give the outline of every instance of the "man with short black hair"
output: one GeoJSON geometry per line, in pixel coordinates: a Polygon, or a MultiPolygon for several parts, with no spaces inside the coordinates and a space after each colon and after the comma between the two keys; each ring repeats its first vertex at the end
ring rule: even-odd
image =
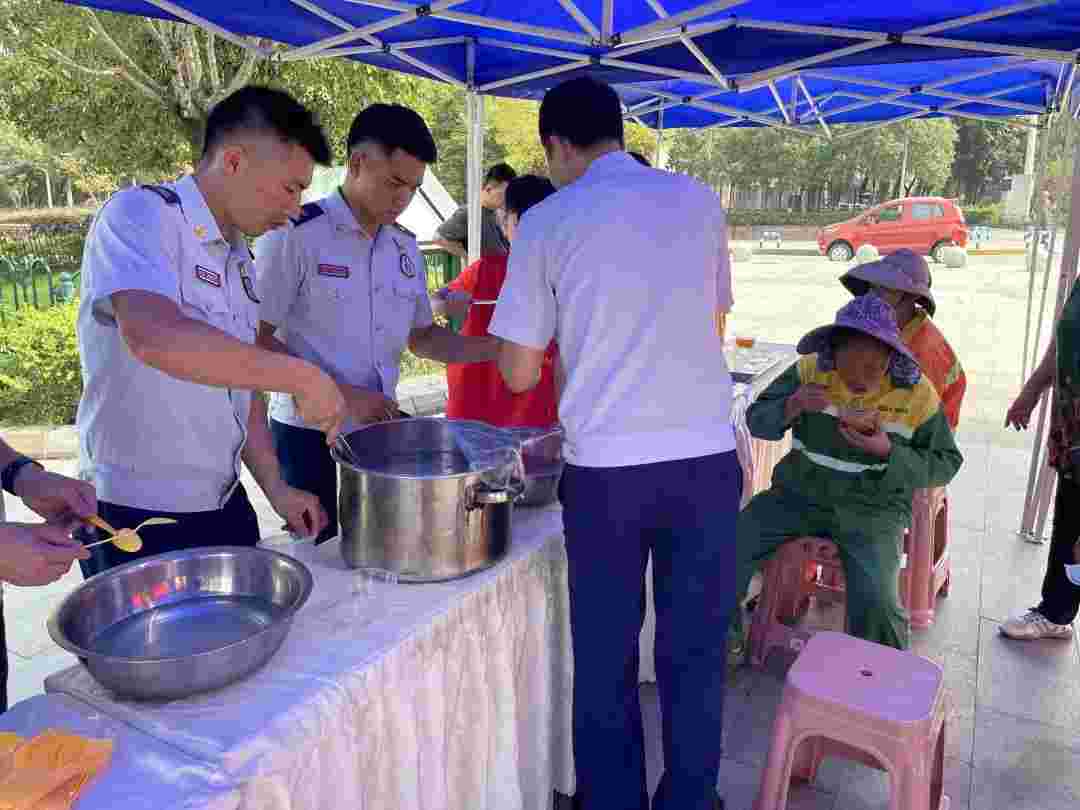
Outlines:
{"type": "Polygon", "coordinates": [[[643,576],[651,553],[657,621],[655,657],[662,708],[665,772],[652,805],[657,810],[713,810],[721,749],[727,629],[734,602],[735,530],[742,480],[731,422],[732,385],[713,317],[730,309],[732,298],[724,212],[714,192],[688,177],[645,168],[623,151],[623,114],[618,96],[608,85],[586,78],[569,80],[544,96],[538,124],[552,180],[561,190],[529,210],[516,230],[509,270],[489,331],[503,339],[498,364],[511,391],[528,391],[541,379],[547,345],[556,334],[564,375],[557,413],[566,432],[566,465],[560,487],[568,561],[574,672],[573,723],[577,802],[586,809],[647,810],[642,721],[638,697],[638,643],[645,608],[643,576]]]}
{"type": "Polygon", "coordinates": [[[330,161],[329,145],[313,115],[283,91],[247,86],[222,100],[208,116],[204,152],[194,174],[173,183],[129,189],[116,193],[97,216],[87,238],[82,265],[82,297],[77,327],[85,386],[77,417],[85,476],[95,483],[100,516],[117,528],[130,528],[150,517],[172,517],[178,523],[145,528],[143,551],[131,554],[103,544],[82,565],[87,576],[133,559],[166,551],[216,544],[254,545],[260,540],[257,516],[238,478],[243,460],[275,509],[298,534],[316,534],[327,520],[314,495],[292,488],[283,479],[274,453],[260,391],[290,392],[304,416],[335,436],[344,417],[345,401],[331,377],[311,363],[254,346],[258,323],[254,265],[245,239],[287,222],[299,209],[299,196],[311,181],[314,163],[330,161]]]}
{"type": "MultiPolygon", "coordinates": [[[[509,243],[498,221],[497,212],[503,207],[507,185],[518,175],[507,163],[497,163],[488,170],[481,189],[481,257],[508,255],[509,243]]],[[[444,222],[438,227],[435,242],[449,252],[463,259],[467,259],[468,221],[468,206],[461,206],[444,222]]]]}
{"type": "MultiPolygon", "coordinates": [[[[347,174],[341,187],[325,198],[305,205],[298,219],[258,239],[260,344],[303,359],[326,371],[338,384],[347,402],[346,433],[369,423],[398,417],[399,411],[394,399],[399,375],[399,358],[406,345],[418,355],[443,362],[471,363],[495,359],[496,341],[489,337],[464,337],[434,323],[426,286],[425,265],[414,236],[395,223],[420,187],[428,165],[437,159],[436,146],[422,117],[402,105],[373,104],[356,115],[349,132],[347,174]]],[[[274,443],[285,479],[296,487],[317,493],[329,520],[317,539],[320,543],[337,535],[337,468],[328,451],[324,428],[306,418],[289,391],[272,395],[270,414],[274,443]]]]}

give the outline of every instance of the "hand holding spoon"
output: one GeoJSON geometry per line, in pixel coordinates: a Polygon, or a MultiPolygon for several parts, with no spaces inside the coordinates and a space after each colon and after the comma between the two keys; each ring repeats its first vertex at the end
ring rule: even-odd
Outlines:
{"type": "Polygon", "coordinates": [[[166,518],[151,518],[142,522],[134,529],[128,528],[117,530],[96,515],[84,519],[87,523],[109,533],[111,537],[86,545],[85,548],[89,549],[99,545],[112,542],[119,550],[131,553],[137,552],[142,548],[143,542],[137,531],[147,526],[176,524],[177,520],[166,518]]]}

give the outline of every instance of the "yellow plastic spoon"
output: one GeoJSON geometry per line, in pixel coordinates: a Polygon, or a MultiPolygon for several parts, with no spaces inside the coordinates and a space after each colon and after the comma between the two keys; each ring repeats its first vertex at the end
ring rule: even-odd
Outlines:
{"type": "Polygon", "coordinates": [[[166,518],[151,518],[142,522],[134,529],[127,528],[116,530],[100,518],[93,516],[85,521],[110,533],[111,537],[86,545],[87,549],[110,542],[114,544],[118,549],[130,553],[138,552],[142,547],[143,542],[137,531],[147,526],[176,524],[177,520],[166,518]]]}

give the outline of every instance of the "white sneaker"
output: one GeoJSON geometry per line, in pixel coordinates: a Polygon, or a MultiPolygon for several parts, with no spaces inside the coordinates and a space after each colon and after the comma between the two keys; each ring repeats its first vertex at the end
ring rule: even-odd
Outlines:
{"type": "Polygon", "coordinates": [[[1003,623],[999,627],[1000,632],[1010,638],[1018,640],[1057,639],[1071,639],[1073,635],[1073,628],[1071,624],[1057,624],[1050,621],[1036,609],[1032,609],[1021,615],[1010,619],[1003,623]]]}

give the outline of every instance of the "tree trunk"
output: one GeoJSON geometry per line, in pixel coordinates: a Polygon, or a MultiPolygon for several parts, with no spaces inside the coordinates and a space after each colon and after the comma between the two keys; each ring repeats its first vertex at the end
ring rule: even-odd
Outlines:
{"type": "Polygon", "coordinates": [[[73,190],[73,185],[71,177],[66,177],[66,190],[67,206],[70,208],[74,207],[73,190]]]}
{"type": "Polygon", "coordinates": [[[198,163],[202,156],[206,124],[208,116],[201,116],[197,118],[184,117],[178,116],[180,126],[190,145],[191,151],[190,161],[194,165],[198,163]]]}
{"type": "Polygon", "coordinates": [[[49,208],[53,208],[54,204],[50,172],[47,169],[43,170],[45,183],[47,206],[49,208]]]}

